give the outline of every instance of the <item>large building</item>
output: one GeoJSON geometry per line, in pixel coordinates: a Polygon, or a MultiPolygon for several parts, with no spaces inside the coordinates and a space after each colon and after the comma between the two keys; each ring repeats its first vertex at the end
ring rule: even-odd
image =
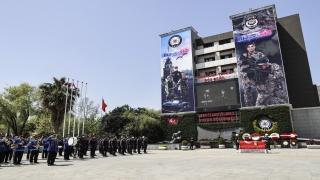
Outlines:
{"type": "MultiPolygon", "coordinates": [[[[300,21],[299,14],[277,18],[274,5],[269,6],[230,16],[234,29],[231,31],[206,37],[199,37],[197,32],[192,26],[160,35],[162,42],[161,60],[163,65],[162,70],[162,114],[171,114],[189,112],[197,112],[201,123],[201,117],[216,117],[209,119],[219,121],[238,120],[240,107],[260,106],[276,104],[291,104],[293,108],[312,107],[319,106],[319,100],[318,91],[312,81],[307,54],[300,21]],[[269,63],[271,75],[275,77],[277,72],[283,75],[282,80],[275,78],[267,84],[265,79],[270,78],[264,76],[266,69],[253,69],[264,63],[269,63]],[[254,46],[257,57],[249,57],[245,50],[250,46],[254,46]],[[251,58],[253,66],[250,70],[250,62],[246,72],[242,68],[243,62],[249,62],[251,58]],[[248,78],[243,76],[249,76],[251,72],[255,78],[248,78]],[[181,42],[186,44],[179,48],[181,42]],[[273,90],[269,90],[274,82],[273,90]],[[183,82],[190,85],[182,86],[183,82]],[[225,115],[217,116],[218,112],[225,115]],[[239,25],[246,27],[239,29],[239,25]],[[186,36],[179,34],[186,32],[186,36]],[[271,93],[279,95],[270,96],[271,93]],[[238,63],[242,59],[242,65],[238,63]],[[252,94],[248,95],[249,89],[252,94]],[[187,65],[185,61],[190,61],[187,65]],[[186,73],[190,77],[185,77],[186,73]]],[[[208,122],[208,118],[203,118],[204,122],[208,122]]]]}

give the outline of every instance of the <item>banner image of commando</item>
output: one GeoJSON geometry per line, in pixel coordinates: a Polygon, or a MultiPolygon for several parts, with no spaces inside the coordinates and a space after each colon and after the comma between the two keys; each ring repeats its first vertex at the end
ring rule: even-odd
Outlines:
{"type": "Polygon", "coordinates": [[[243,13],[239,15],[231,16],[234,28],[233,31],[235,43],[237,61],[241,100],[242,107],[261,106],[275,104],[288,104],[288,96],[281,53],[275,18],[275,8],[272,6],[264,9],[253,10],[247,13],[243,13]]]}
{"type": "Polygon", "coordinates": [[[176,113],[183,112],[194,111],[193,83],[192,59],[191,48],[192,50],[191,41],[191,32],[188,30],[171,35],[167,36],[161,38],[161,61],[162,65],[161,78],[161,82],[162,102],[161,100],[162,112],[163,114],[168,113],[176,113]]]}

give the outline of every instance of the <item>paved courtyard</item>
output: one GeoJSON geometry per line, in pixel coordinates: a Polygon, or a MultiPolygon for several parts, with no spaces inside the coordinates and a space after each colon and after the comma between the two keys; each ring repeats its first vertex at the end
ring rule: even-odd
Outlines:
{"type": "Polygon", "coordinates": [[[320,179],[320,150],[302,148],[304,149],[278,149],[272,150],[272,154],[252,153],[244,153],[240,154],[236,153],[234,149],[199,149],[191,151],[186,151],[170,150],[165,151],[157,150],[148,151],[148,154],[138,154],[103,158],[98,153],[98,157],[94,159],[87,158],[83,160],[78,160],[64,161],[62,156],[55,162],[56,166],[47,166],[46,161],[41,159],[37,165],[31,165],[25,160],[26,154],[23,158],[22,165],[13,167],[7,165],[0,167],[0,180],[6,180],[13,179],[17,180],[42,179],[56,179],[60,180],[67,179],[90,179],[94,180],[101,179],[110,179],[114,180],[121,179],[153,179],[188,179],[192,180],[227,179],[233,180],[244,179],[260,180],[261,179],[282,179],[280,180],[291,179],[303,180],[310,179],[320,179]]]}

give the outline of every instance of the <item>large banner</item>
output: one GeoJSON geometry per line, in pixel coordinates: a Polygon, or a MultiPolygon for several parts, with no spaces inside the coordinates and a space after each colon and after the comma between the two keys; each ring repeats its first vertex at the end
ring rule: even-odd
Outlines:
{"type": "Polygon", "coordinates": [[[278,35],[275,18],[275,10],[272,6],[267,8],[249,12],[238,15],[231,16],[232,21],[236,52],[240,90],[242,107],[257,106],[261,106],[275,104],[288,104],[288,96],[280,48],[278,35]]]}
{"type": "Polygon", "coordinates": [[[188,30],[161,37],[161,93],[162,101],[161,99],[162,113],[165,114],[170,113],[174,113],[187,112],[194,111],[194,94],[193,67],[192,47],[191,34],[191,30],[188,30]]]}

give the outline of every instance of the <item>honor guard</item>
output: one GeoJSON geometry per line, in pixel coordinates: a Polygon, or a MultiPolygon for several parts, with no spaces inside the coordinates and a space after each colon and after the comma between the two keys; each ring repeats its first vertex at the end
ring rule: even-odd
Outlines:
{"type": "Polygon", "coordinates": [[[69,146],[68,142],[70,137],[70,136],[71,135],[67,134],[63,141],[64,147],[64,160],[70,160],[69,158],[72,152],[73,146],[69,146]]]}
{"type": "Polygon", "coordinates": [[[192,136],[190,139],[190,150],[193,150],[194,142],[194,140],[192,136]]]}
{"type": "Polygon", "coordinates": [[[39,151],[40,143],[36,135],[34,138],[34,139],[29,141],[28,146],[29,151],[30,149],[30,154],[31,154],[29,158],[29,162],[32,164],[35,163],[39,163],[37,162],[38,160],[39,151]]]}
{"type": "Polygon", "coordinates": [[[54,165],[54,164],[58,150],[58,143],[56,139],[56,135],[55,134],[50,136],[45,140],[49,144],[47,150],[48,151],[48,155],[47,162],[48,166],[50,166],[54,165]]]}
{"type": "Polygon", "coordinates": [[[90,154],[91,158],[95,158],[94,155],[95,157],[95,153],[97,146],[97,140],[95,135],[93,135],[93,137],[89,140],[90,150],[90,154]]]}
{"type": "Polygon", "coordinates": [[[113,155],[113,145],[112,147],[113,138],[110,138],[109,141],[109,154],[112,155],[113,155]]]}
{"type": "Polygon", "coordinates": [[[270,143],[271,139],[268,135],[269,134],[265,134],[264,141],[265,139],[265,144],[267,153],[271,153],[270,143]]]}
{"type": "Polygon", "coordinates": [[[235,141],[237,153],[239,150],[239,145],[240,139],[238,134],[236,134],[235,141]]]}

